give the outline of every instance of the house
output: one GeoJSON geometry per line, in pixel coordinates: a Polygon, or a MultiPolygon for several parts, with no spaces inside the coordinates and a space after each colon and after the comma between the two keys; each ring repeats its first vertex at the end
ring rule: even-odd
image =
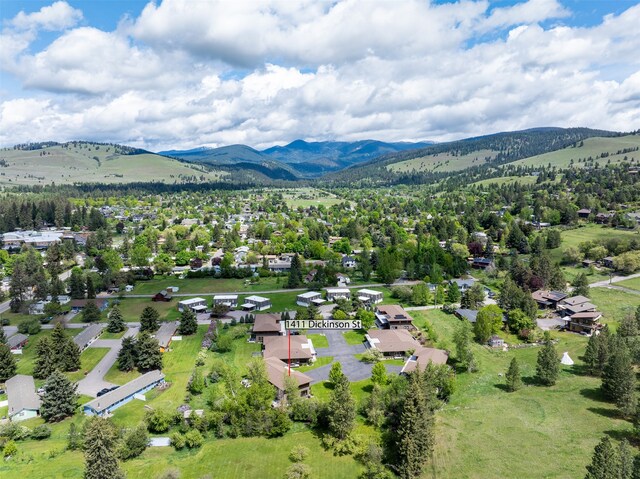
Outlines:
{"type": "Polygon", "coordinates": [[[356,267],[356,259],[348,255],[346,255],[342,257],[341,264],[342,262],[342,267],[348,269],[352,269],[356,267]]]}
{"type": "Polygon", "coordinates": [[[283,336],[286,334],[284,323],[280,321],[280,314],[273,313],[263,314],[256,314],[254,322],[252,326],[251,339],[260,342],[264,342],[264,337],[283,336]]]}
{"type": "Polygon", "coordinates": [[[85,308],[87,303],[91,301],[95,303],[101,313],[108,307],[109,301],[106,299],[99,298],[101,299],[77,299],[70,302],[71,311],[76,313],[80,312],[85,308]]]}
{"type": "Polygon", "coordinates": [[[477,258],[473,258],[472,262],[471,264],[472,268],[481,269],[485,269],[491,267],[493,267],[493,260],[489,258],[479,257],[477,258]]]}
{"type": "Polygon", "coordinates": [[[202,268],[203,266],[203,260],[199,258],[193,258],[192,260],[191,258],[189,265],[191,270],[198,270],[202,268]]]}
{"type": "Polygon", "coordinates": [[[236,308],[238,305],[238,295],[234,294],[217,294],[213,296],[213,306],[220,304],[227,306],[230,308],[236,308]]]}
{"type": "Polygon", "coordinates": [[[591,209],[581,209],[577,211],[578,218],[586,219],[590,216],[591,212],[591,209]]]}
{"type": "Polygon", "coordinates": [[[21,248],[23,244],[27,244],[36,249],[43,250],[56,243],[60,243],[63,235],[63,232],[47,231],[16,231],[12,232],[8,232],[2,235],[2,247],[7,250],[16,250],[21,248]]]}
{"type": "Polygon", "coordinates": [[[5,384],[6,388],[8,407],[8,416],[11,421],[20,421],[36,417],[38,416],[40,407],[40,400],[36,393],[34,380],[32,376],[18,374],[7,380],[5,384]]]}
{"type": "Polygon", "coordinates": [[[451,284],[456,284],[461,292],[464,292],[471,288],[475,283],[477,281],[473,278],[469,278],[471,279],[453,279],[448,282],[451,284]]]}
{"type": "Polygon", "coordinates": [[[126,285],[125,288],[125,292],[132,292],[134,288],[134,286],[132,285],[126,285]]]}
{"type": "Polygon", "coordinates": [[[368,304],[377,304],[383,302],[383,293],[378,291],[367,289],[362,289],[357,291],[357,296],[359,300],[363,303],[368,304]]]}
{"type": "Polygon", "coordinates": [[[375,310],[376,323],[380,329],[415,329],[413,325],[413,319],[400,305],[379,305],[375,310]]]}
{"type": "Polygon", "coordinates": [[[265,359],[274,357],[288,363],[289,357],[292,365],[307,364],[311,363],[315,360],[316,354],[312,341],[303,335],[292,335],[290,336],[272,336],[264,337],[263,348],[263,355],[265,359]]]}
{"type": "Polygon", "coordinates": [[[570,316],[577,313],[586,312],[591,312],[596,311],[596,306],[591,303],[589,299],[584,296],[576,296],[567,298],[559,303],[557,308],[562,316],[570,316]]]}
{"type": "Polygon", "coordinates": [[[488,341],[488,345],[493,348],[500,348],[504,347],[505,344],[504,339],[496,335],[492,335],[488,341]]]}
{"type": "Polygon", "coordinates": [[[172,300],[172,293],[166,290],[162,290],[154,295],[152,298],[153,303],[154,302],[168,302],[172,300]]]}
{"type": "Polygon", "coordinates": [[[44,308],[47,303],[46,301],[39,301],[30,305],[29,306],[29,314],[32,315],[43,315],[44,313],[44,308]]]}
{"type": "Polygon", "coordinates": [[[408,358],[401,371],[401,374],[407,374],[417,369],[423,371],[430,362],[436,365],[442,365],[447,363],[449,355],[447,351],[439,349],[420,347],[408,358]]]}
{"type": "Polygon", "coordinates": [[[134,399],[140,399],[144,400],[144,393],[163,383],[165,376],[160,370],[153,370],[135,379],[114,390],[103,395],[85,404],[83,408],[85,416],[103,416],[107,415],[119,407],[129,402],[134,399]]]}
{"type": "Polygon", "coordinates": [[[310,306],[312,304],[319,305],[325,302],[324,301],[320,292],[309,291],[298,295],[296,301],[297,305],[301,306],[306,307],[310,306]]]}
{"type": "Polygon", "coordinates": [[[477,310],[465,309],[456,309],[454,313],[459,319],[465,319],[472,323],[476,323],[478,311],[477,310]]]}
{"type": "Polygon", "coordinates": [[[288,272],[291,268],[291,257],[282,257],[274,259],[270,259],[268,262],[267,267],[271,272],[279,273],[288,272]]]}
{"type": "Polygon", "coordinates": [[[595,265],[595,261],[594,261],[590,259],[584,259],[582,262],[582,266],[586,268],[588,268],[595,265]]]}
{"type": "Polygon", "coordinates": [[[311,378],[303,373],[293,369],[289,372],[288,364],[275,357],[264,358],[268,380],[277,390],[277,399],[281,400],[285,397],[286,385],[286,377],[289,376],[295,380],[298,386],[298,390],[301,397],[310,397],[310,392],[311,378]]]}
{"type": "Polygon", "coordinates": [[[173,337],[175,333],[178,328],[178,321],[170,321],[168,322],[162,322],[159,328],[156,332],[154,336],[157,341],[158,341],[161,353],[167,351],[173,337]]]}
{"type": "Polygon", "coordinates": [[[614,259],[612,256],[608,256],[608,257],[603,258],[602,263],[604,267],[612,269],[615,269],[614,263],[614,259]]]}
{"type": "Polygon", "coordinates": [[[400,329],[388,330],[369,330],[365,337],[368,348],[378,349],[385,357],[405,357],[409,352],[413,353],[421,347],[420,343],[405,329],[400,329]]]}
{"type": "Polygon", "coordinates": [[[558,303],[566,298],[568,294],[558,291],[538,290],[532,293],[532,297],[537,303],[539,307],[543,309],[548,308],[555,309],[558,303]]]}
{"type": "Polygon", "coordinates": [[[587,335],[591,335],[595,331],[601,328],[603,326],[598,322],[602,316],[602,313],[595,311],[589,311],[587,312],[579,312],[571,315],[567,321],[567,328],[571,331],[582,333],[586,333],[587,335]]]}
{"type": "Polygon", "coordinates": [[[326,297],[328,301],[334,301],[338,299],[350,299],[350,290],[346,288],[327,288],[326,291],[327,292],[326,297]]]}
{"type": "Polygon", "coordinates": [[[78,335],[74,336],[73,341],[79,348],[81,351],[85,350],[88,346],[100,336],[105,325],[101,323],[92,323],[83,329],[78,335]]]}
{"type": "Polygon", "coordinates": [[[317,269],[313,269],[309,271],[309,273],[305,276],[304,281],[305,283],[309,283],[313,281],[315,278],[317,273],[317,269]]]}
{"type": "Polygon", "coordinates": [[[338,282],[338,286],[345,286],[351,283],[351,281],[350,277],[342,273],[336,273],[336,277],[338,282]]]}
{"type": "Polygon", "coordinates": [[[7,344],[12,352],[19,354],[21,353],[23,347],[27,344],[28,340],[28,336],[21,333],[17,333],[7,339],[7,344]]]}
{"type": "Polygon", "coordinates": [[[244,302],[241,306],[244,311],[260,311],[268,309],[272,307],[271,299],[263,297],[253,295],[245,298],[244,302]]]}
{"type": "Polygon", "coordinates": [[[608,224],[615,215],[614,213],[597,213],[595,217],[595,222],[599,224],[608,224]]]}
{"type": "Polygon", "coordinates": [[[193,298],[184,300],[178,302],[178,311],[182,312],[187,309],[189,309],[195,313],[202,313],[206,311],[207,307],[207,300],[203,298],[197,297],[193,298]]]}

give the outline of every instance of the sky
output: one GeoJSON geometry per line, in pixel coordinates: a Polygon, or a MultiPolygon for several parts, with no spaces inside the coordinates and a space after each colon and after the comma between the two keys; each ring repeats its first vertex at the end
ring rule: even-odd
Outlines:
{"type": "Polygon", "coordinates": [[[376,139],[386,141],[444,141],[499,132],[546,126],[596,128],[620,131],[640,130],[640,2],[620,0],[253,0],[170,0],[142,1],[104,0],[76,1],[0,0],[0,147],[26,142],[84,140],[122,143],[155,151],[242,143],[261,149],[299,139],[319,141],[376,139]]]}

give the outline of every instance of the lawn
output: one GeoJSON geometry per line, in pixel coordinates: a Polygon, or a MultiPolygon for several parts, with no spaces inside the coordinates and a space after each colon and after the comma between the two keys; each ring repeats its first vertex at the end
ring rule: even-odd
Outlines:
{"type": "Polygon", "coordinates": [[[594,269],[592,275],[590,268],[585,268],[581,266],[561,266],[562,271],[565,275],[566,280],[571,284],[576,277],[577,276],[583,273],[587,275],[587,279],[589,283],[593,283],[598,282],[609,279],[609,274],[604,270],[594,269]]]}
{"type": "Polygon", "coordinates": [[[640,291],[640,278],[632,278],[634,279],[630,279],[615,283],[615,285],[624,287],[640,291]]]}
{"type": "Polygon", "coordinates": [[[593,224],[590,223],[573,229],[561,230],[561,237],[562,241],[560,247],[550,250],[551,257],[559,262],[562,258],[563,252],[567,247],[578,247],[580,243],[590,241],[607,240],[605,239],[618,238],[625,239],[638,238],[638,232],[634,231],[614,229],[610,227],[593,224]]]}
{"type": "Polygon", "coordinates": [[[634,312],[640,303],[640,295],[636,295],[622,291],[599,286],[598,288],[590,288],[590,298],[592,301],[604,315],[603,322],[605,323],[618,322],[626,315],[634,312]]]}
{"type": "Polygon", "coordinates": [[[328,339],[327,341],[326,335],[322,334],[306,334],[307,338],[311,339],[315,349],[322,348],[328,348],[329,346],[328,339]]]}
{"type": "Polygon", "coordinates": [[[362,344],[365,339],[366,332],[363,330],[352,330],[354,331],[349,331],[342,333],[348,345],[358,345],[362,344]]]}
{"type": "Polygon", "coordinates": [[[81,368],[77,371],[71,372],[66,375],[74,382],[79,381],[98,364],[110,349],[108,348],[89,347],[82,352],[80,357],[81,361],[81,368]]]}
{"type": "Polygon", "coordinates": [[[101,333],[100,339],[118,339],[122,338],[127,331],[126,328],[124,331],[117,333],[113,333],[109,332],[105,329],[102,334],[101,333]]]}
{"type": "MultiPolygon", "coordinates": [[[[566,478],[582,477],[595,445],[603,435],[608,434],[618,438],[627,434],[631,427],[628,422],[617,419],[614,405],[603,401],[599,391],[600,379],[581,375],[580,358],[586,346],[586,338],[568,333],[557,333],[558,343],[556,347],[559,355],[567,350],[577,365],[571,367],[563,366],[557,385],[547,388],[534,385],[531,379],[534,374],[538,347],[526,348],[508,352],[496,351],[477,345],[473,349],[479,368],[478,373],[458,375],[457,387],[448,404],[437,414],[436,445],[431,466],[424,478],[475,478],[498,477],[537,478],[543,477],[566,478]],[[516,393],[506,393],[502,387],[504,380],[503,375],[513,356],[518,358],[526,386],[516,393]],[[535,469],[527,457],[535,455],[535,469]]],[[[451,335],[460,320],[439,311],[415,312],[417,321],[430,321],[440,338],[437,347],[451,348],[451,335]]]]}
{"type": "Polygon", "coordinates": [[[330,356],[328,357],[318,357],[315,362],[311,365],[307,366],[303,366],[296,368],[299,372],[304,372],[318,368],[326,365],[331,364],[334,358],[330,356]]]}
{"type": "MultiPolygon", "coordinates": [[[[122,313],[124,320],[128,322],[138,322],[142,312],[147,306],[151,306],[159,312],[159,317],[160,321],[170,321],[178,319],[180,315],[177,309],[177,301],[175,297],[173,301],[165,302],[154,302],[149,298],[127,298],[120,300],[119,305],[118,305],[122,313]]],[[[184,300],[188,298],[180,298],[184,300]]]]}
{"type": "Polygon", "coordinates": [[[191,278],[179,279],[174,277],[156,276],[153,280],[137,282],[131,294],[154,294],[168,287],[174,286],[180,288],[178,294],[192,294],[210,293],[237,292],[241,293],[245,292],[277,290],[282,288],[284,279],[274,277],[264,278],[260,278],[257,283],[250,283],[243,279],[228,279],[208,277],[209,278],[191,278]]]}

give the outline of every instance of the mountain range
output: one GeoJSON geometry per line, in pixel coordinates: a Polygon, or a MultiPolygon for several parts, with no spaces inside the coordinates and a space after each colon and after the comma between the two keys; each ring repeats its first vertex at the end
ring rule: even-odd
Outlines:
{"type": "Polygon", "coordinates": [[[373,140],[366,140],[351,142],[309,142],[302,140],[296,140],[284,146],[276,146],[263,150],[257,150],[245,145],[232,145],[216,148],[201,147],[188,150],[172,150],[159,152],[159,154],[191,162],[217,166],[231,166],[271,172],[266,176],[276,177],[280,179],[293,179],[288,176],[307,178],[319,177],[324,174],[338,171],[356,165],[368,162],[385,155],[422,148],[435,144],[431,142],[400,142],[390,143],[373,140]]]}

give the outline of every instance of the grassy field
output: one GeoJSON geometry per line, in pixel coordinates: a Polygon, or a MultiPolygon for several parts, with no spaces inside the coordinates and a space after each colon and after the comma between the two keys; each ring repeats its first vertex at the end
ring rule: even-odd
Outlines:
{"type": "Polygon", "coordinates": [[[618,322],[626,315],[634,312],[640,303],[640,295],[636,295],[622,291],[613,289],[609,289],[605,287],[590,288],[590,298],[592,301],[604,315],[603,322],[605,323],[618,322]]]}
{"type": "Polygon", "coordinates": [[[174,300],[169,302],[154,302],[149,298],[126,298],[121,300],[120,299],[119,307],[122,313],[124,320],[128,322],[135,322],[139,321],[142,312],[148,305],[154,308],[159,312],[159,321],[170,321],[178,319],[180,315],[177,309],[177,305],[178,301],[174,300]]]}
{"type": "Polygon", "coordinates": [[[573,229],[561,230],[561,237],[562,241],[560,247],[550,250],[551,257],[555,260],[560,261],[563,256],[563,251],[569,247],[573,247],[577,248],[582,242],[604,240],[612,238],[629,239],[634,238],[638,238],[640,234],[638,231],[621,230],[594,224],[587,224],[573,229]]]}
{"type": "Polygon", "coordinates": [[[0,150],[0,159],[5,159],[9,166],[0,177],[0,184],[11,185],[27,185],[56,183],[60,184],[80,182],[121,183],[145,181],[159,181],[169,183],[189,178],[193,181],[199,181],[201,176],[207,181],[219,180],[225,173],[218,171],[208,172],[200,166],[188,164],[154,154],[143,154],[134,156],[114,154],[113,147],[101,145],[96,150],[96,145],[63,148],[59,145],[39,150],[28,151],[7,149],[0,150]]]}
{"type": "Polygon", "coordinates": [[[306,208],[313,206],[317,207],[321,205],[327,208],[343,202],[344,201],[333,194],[325,191],[314,188],[301,188],[297,189],[289,189],[283,190],[283,196],[287,204],[291,208],[297,208],[299,207],[306,208]]]}
{"type": "Polygon", "coordinates": [[[131,294],[154,294],[168,287],[174,286],[180,288],[178,293],[185,294],[240,292],[264,291],[281,289],[286,278],[278,278],[274,277],[264,278],[260,278],[257,283],[249,283],[243,279],[203,278],[190,278],[180,279],[173,277],[156,276],[153,280],[147,281],[141,281],[136,284],[131,294]]]}
{"type": "Polygon", "coordinates": [[[472,184],[479,186],[484,186],[492,184],[501,185],[509,185],[515,183],[519,183],[523,185],[530,185],[535,184],[537,180],[537,176],[509,176],[505,177],[501,177],[482,180],[472,184]]]}
{"type": "Polygon", "coordinates": [[[326,365],[331,364],[334,358],[332,357],[318,357],[315,362],[311,365],[307,366],[303,366],[296,368],[299,371],[304,372],[321,367],[326,365]]]}
{"type": "Polygon", "coordinates": [[[353,331],[349,331],[342,333],[348,345],[358,345],[362,344],[365,338],[365,330],[355,330],[353,331]]]}
{"type": "Polygon", "coordinates": [[[615,283],[616,285],[636,290],[640,291],[640,278],[634,278],[632,279],[631,279],[615,283]]]}
{"type": "Polygon", "coordinates": [[[596,158],[602,153],[609,153],[608,158],[600,158],[596,160],[602,165],[608,162],[615,163],[620,162],[625,156],[630,159],[634,157],[636,161],[640,161],[640,152],[637,151],[619,155],[615,153],[626,148],[631,148],[640,146],[640,137],[631,135],[622,137],[612,138],[595,137],[584,140],[583,146],[575,148],[571,147],[520,160],[510,164],[521,166],[545,166],[549,164],[562,168],[569,167],[573,158],[576,168],[585,164],[577,162],[579,158],[585,159],[589,157],[596,158]]]}
{"type": "MultiPolygon", "coordinates": [[[[38,341],[43,337],[51,334],[51,330],[41,330],[38,334],[29,336],[28,342],[22,351],[22,355],[16,355],[17,363],[17,374],[32,375],[36,354],[35,352],[38,341]]],[[[82,330],[78,329],[66,329],[65,332],[68,336],[75,336],[82,330]]]]}
{"type": "Polygon", "coordinates": [[[414,171],[459,171],[474,166],[484,164],[486,158],[495,158],[497,152],[489,150],[479,150],[472,153],[458,156],[454,156],[448,153],[435,154],[391,164],[387,166],[388,170],[398,173],[402,173],[414,171]]]}
{"type": "Polygon", "coordinates": [[[322,348],[328,348],[329,346],[328,340],[324,334],[306,334],[307,338],[311,339],[313,343],[315,349],[322,348]]]}
{"type": "MultiPolygon", "coordinates": [[[[617,419],[615,405],[603,401],[599,391],[600,380],[581,375],[580,358],[586,345],[586,339],[575,334],[558,333],[559,344],[555,347],[560,355],[566,350],[577,364],[571,368],[563,366],[557,385],[549,388],[532,385],[538,348],[527,348],[508,352],[496,351],[477,345],[472,346],[479,366],[479,373],[459,375],[457,387],[448,404],[437,414],[436,445],[430,468],[423,478],[495,478],[500,477],[537,478],[545,477],[562,478],[582,477],[595,445],[605,433],[618,438],[627,434],[632,426],[628,422],[617,419]],[[518,358],[526,386],[516,393],[504,392],[504,374],[513,355],[518,358]]],[[[440,311],[414,312],[417,321],[430,321],[440,338],[437,347],[452,348],[451,336],[459,320],[440,311]]]]}
{"type": "Polygon", "coordinates": [[[82,352],[80,357],[81,361],[81,368],[77,371],[66,374],[74,382],[80,381],[83,377],[95,367],[110,350],[109,348],[105,348],[89,347],[82,352]]]}

